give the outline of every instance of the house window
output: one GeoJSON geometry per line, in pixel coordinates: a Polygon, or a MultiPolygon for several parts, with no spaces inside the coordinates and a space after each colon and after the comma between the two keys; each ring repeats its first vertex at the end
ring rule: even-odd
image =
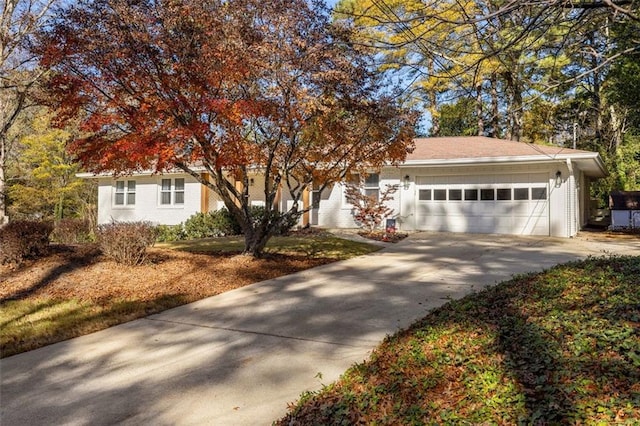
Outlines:
{"type": "Polygon", "coordinates": [[[485,201],[494,200],[495,198],[495,194],[494,189],[482,189],[480,190],[481,200],[485,201]]]}
{"type": "Polygon", "coordinates": [[[452,201],[461,201],[462,199],[462,190],[460,189],[449,189],[449,200],[452,201]]]}
{"type": "Polygon", "coordinates": [[[478,200],[478,190],[476,189],[465,189],[464,192],[464,199],[469,201],[474,200],[472,201],[478,200]]]}
{"type": "Polygon", "coordinates": [[[365,178],[364,185],[364,194],[377,200],[379,199],[379,174],[370,174],[365,178]]]}
{"type": "Polygon", "coordinates": [[[547,192],[545,187],[541,187],[537,188],[531,188],[531,199],[534,200],[546,200],[547,198],[547,192]]]}
{"type": "MultiPolygon", "coordinates": [[[[350,176],[346,184],[349,185],[361,188],[361,192],[366,196],[373,197],[376,201],[379,200],[379,174],[372,173],[366,176],[363,182],[360,178],[360,174],[354,174],[350,176]]],[[[348,186],[343,186],[343,206],[346,207],[351,208],[352,206],[349,202],[346,197],[346,187],[348,186]]]]}
{"type": "Polygon", "coordinates": [[[419,193],[418,197],[419,201],[429,201],[433,198],[432,197],[431,189],[421,189],[420,191],[419,189],[419,193]]]}
{"type": "Polygon", "coordinates": [[[160,187],[160,205],[180,205],[184,204],[185,180],[184,178],[176,178],[174,179],[162,179],[160,187]]]}
{"type": "Polygon", "coordinates": [[[136,180],[128,180],[126,181],[116,181],[115,186],[115,195],[114,204],[117,206],[130,206],[135,205],[136,180]]]}
{"type": "Polygon", "coordinates": [[[311,194],[311,206],[313,209],[317,209],[320,207],[321,197],[321,191],[319,190],[320,186],[317,182],[314,181],[312,185],[311,194]]]}
{"type": "Polygon", "coordinates": [[[497,200],[503,201],[507,200],[511,200],[511,189],[509,188],[499,188],[501,189],[497,189],[497,200]]]}
{"type": "Polygon", "coordinates": [[[529,198],[529,189],[527,188],[515,188],[514,191],[514,200],[528,200],[529,198]]]}

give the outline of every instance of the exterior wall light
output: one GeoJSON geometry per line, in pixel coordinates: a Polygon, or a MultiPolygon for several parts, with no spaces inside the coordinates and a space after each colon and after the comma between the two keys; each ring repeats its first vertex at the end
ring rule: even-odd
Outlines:
{"type": "Polygon", "coordinates": [[[558,170],[555,175],[555,187],[558,188],[561,186],[562,182],[562,175],[561,171],[558,170]]]}
{"type": "Polygon", "coordinates": [[[410,181],[410,177],[409,175],[405,175],[403,179],[404,189],[408,189],[409,187],[410,181]]]}
{"type": "Polygon", "coordinates": [[[255,180],[254,182],[254,178],[250,178],[249,180],[249,184],[250,186],[254,186],[255,180]]]}

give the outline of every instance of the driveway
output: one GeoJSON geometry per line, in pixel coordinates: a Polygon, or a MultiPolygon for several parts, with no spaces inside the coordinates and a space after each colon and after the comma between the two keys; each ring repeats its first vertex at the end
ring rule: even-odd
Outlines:
{"type": "Polygon", "coordinates": [[[424,316],[430,309],[518,273],[537,270],[590,255],[640,253],[640,239],[607,239],[596,235],[569,239],[429,233],[419,233],[400,243],[373,254],[266,281],[85,336],[1,360],[0,421],[1,425],[101,425],[124,424],[184,425],[266,425],[285,414],[288,402],[294,402],[303,391],[317,389],[335,379],[354,362],[362,361],[384,337],[424,316]]]}

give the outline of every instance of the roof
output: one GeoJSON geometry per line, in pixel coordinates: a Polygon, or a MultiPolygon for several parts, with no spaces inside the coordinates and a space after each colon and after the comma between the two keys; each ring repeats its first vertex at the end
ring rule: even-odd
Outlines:
{"type": "MultiPolygon", "coordinates": [[[[405,162],[400,167],[428,166],[441,167],[446,167],[454,165],[473,165],[527,163],[549,163],[558,162],[565,163],[569,160],[580,168],[586,175],[594,177],[604,177],[608,174],[602,160],[597,152],[578,150],[557,146],[540,145],[522,142],[478,136],[468,137],[444,137],[418,138],[414,140],[416,149],[408,155],[405,162]]],[[[91,173],[79,173],[78,177],[89,178],[113,177],[113,174],[105,173],[96,175],[91,173]]],[[[134,175],[153,175],[154,171],[138,171],[134,175]]],[[[204,171],[204,167],[198,166],[196,171],[204,171]]]]}
{"type": "Polygon", "coordinates": [[[579,150],[556,146],[541,145],[480,136],[470,137],[444,137],[422,138],[415,139],[415,150],[407,156],[404,166],[501,163],[550,162],[565,162],[570,159],[589,175],[597,177],[602,177],[607,175],[606,169],[598,153],[589,151],[579,150]]]}
{"type": "Polygon", "coordinates": [[[640,191],[619,191],[610,193],[609,202],[609,206],[611,210],[640,210],[640,191]]]}

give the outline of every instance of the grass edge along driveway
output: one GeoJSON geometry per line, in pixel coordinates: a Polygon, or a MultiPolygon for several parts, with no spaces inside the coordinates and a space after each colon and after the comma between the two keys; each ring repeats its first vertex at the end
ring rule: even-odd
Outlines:
{"type": "Polygon", "coordinates": [[[106,259],[95,250],[83,250],[91,256],[80,256],[78,247],[30,262],[15,271],[0,271],[0,285],[17,289],[0,298],[0,341],[2,358],[103,329],[250,284],[379,250],[379,246],[337,238],[326,232],[273,238],[268,245],[265,259],[256,260],[238,254],[242,249],[242,237],[215,238],[159,244],[151,250],[147,264],[133,267],[119,265],[106,259]]]}
{"type": "Polygon", "coordinates": [[[440,307],[407,329],[387,338],[372,354],[369,360],[352,367],[336,382],[317,392],[304,393],[285,418],[278,420],[277,425],[360,424],[585,424],[599,425],[640,423],[640,257],[589,258],[589,259],[557,266],[541,273],[523,275],[440,307]]]}

